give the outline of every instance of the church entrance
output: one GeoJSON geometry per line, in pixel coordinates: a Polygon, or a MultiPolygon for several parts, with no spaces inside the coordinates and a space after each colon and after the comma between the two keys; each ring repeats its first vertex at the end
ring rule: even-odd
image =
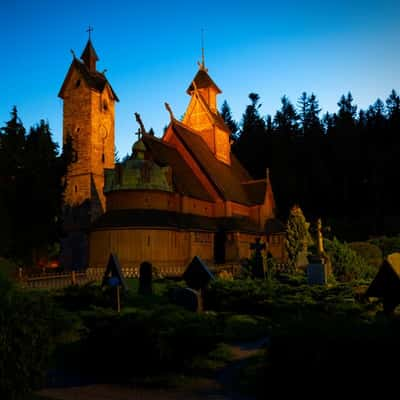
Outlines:
{"type": "Polygon", "coordinates": [[[225,262],[225,254],[226,236],[226,232],[222,230],[218,230],[214,235],[214,260],[215,264],[224,264],[225,262]]]}

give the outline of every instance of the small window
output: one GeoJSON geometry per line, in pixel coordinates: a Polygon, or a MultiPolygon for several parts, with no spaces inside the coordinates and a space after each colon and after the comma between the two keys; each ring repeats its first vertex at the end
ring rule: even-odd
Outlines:
{"type": "Polygon", "coordinates": [[[148,238],[147,245],[150,246],[150,236],[148,236],[148,238]]]}
{"type": "Polygon", "coordinates": [[[81,80],[79,79],[78,79],[75,84],[75,87],[78,88],[81,84],[81,80]]]}
{"type": "Polygon", "coordinates": [[[103,111],[107,111],[108,109],[108,104],[107,100],[103,100],[103,111]]]}
{"type": "Polygon", "coordinates": [[[106,154],[102,153],[102,163],[105,163],[105,155],[106,154]]]}
{"type": "Polygon", "coordinates": [[[78,190],[77,185],[76,184],[74,188],[75,192],[76,194],[78,190]]]}

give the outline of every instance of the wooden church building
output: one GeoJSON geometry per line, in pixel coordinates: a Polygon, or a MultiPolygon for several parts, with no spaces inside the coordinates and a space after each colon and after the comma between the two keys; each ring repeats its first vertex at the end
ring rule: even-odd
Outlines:
{"type": "Polygon", "coordinates": [[[69,233],[64,242],[65,252],[65,264],[74,267],[104,267],[111,252],[116,253],[123,267],[136,267],[147,260],[160,269],[171,266],[185,266],[196,254],[210,264],[237,263],[242,259],[251,256],[250,244],[258,237],[269,241],[269,251],[279,259],[283,253],[282,233],[276,231],[273,240],[266,237],[266,223],[274,218],[274,198],[268,174],[265,179],[254,180],[231,152],[231,133],[218,112],[217,97],[222,91],[211,78],[203,61],[186,91],[189,96],[189,104],[182,120],[176,119],[167,103],[170,121],[162,139],[147,133],[137,113],[140,129],[137,142],[133,145],[131,158],[120,164],[114,164],[114,106],[118,98],[106,77],[96,69],[97,55],[89,38],[80,60],[74,57],[59,94],[63,101],[63,132],[64,142],[71,136],[74,150],[74,159],[67,176],[66,201],[67,207],[65,225],[69,233]]]}

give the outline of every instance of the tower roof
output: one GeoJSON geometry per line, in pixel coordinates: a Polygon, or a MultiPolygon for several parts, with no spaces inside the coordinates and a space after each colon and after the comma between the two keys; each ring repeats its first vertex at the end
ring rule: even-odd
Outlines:
{"type": "Polygon", "coordinates": [[[101,92],[108,86],[110,88],[112,95],[116,101],[120,101],[117,96],[109,82],[104,74],[97,71],[93,72],[90,71],[86,64],[83,63],[76,58],[74,58],[72,62],[66,77],[58,95],[59,97],[63,98],[65,89],[74,69],[78,71],[81,76],[85,81],[91,89],[101,92]]]}
{"type": "Polygon", "coordinates": [[[207,72],[205,68],[201,67],[200,68],[187,90],[187,93],[190,94],[193,92],[194,88],[193,81],[196,86],[199,89],[212,87],[215,88],[218,93],[223,93],[211,78],[207,72]]]}
{"type": "Polygon", "coordinates": [[[100,60],[99,59],[91,41],[89,38],[85,48],[82,53],[81,58],[87,65],[89,61],[89,60],[93,59],[96,61],[100,60]]]}

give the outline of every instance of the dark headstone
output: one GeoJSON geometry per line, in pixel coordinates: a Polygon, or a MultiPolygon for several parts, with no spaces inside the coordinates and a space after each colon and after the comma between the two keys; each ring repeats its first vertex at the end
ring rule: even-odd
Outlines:
{"type": "Polygon", "coordinates": [[[185,280],[190,289],[199,290],[206,288],[210,281],[214,279],[213,275],[205,263],[201,259],[199,256],[195,256],[186,269],[183,275],[183,279],[185,280]]]}
{"type": "Polygon", "coordinates": [[[320,260],[316,260],[308,265],[307,268],[307,276],[308,284],[311,285],[323,285],[327,284],[327,268],[326,266],[321,259],[320,260]]]}
{"type": "Polygon", "coordinates": [[[265,277],[264,270],[264,266],[263,257],[261,251],[266,249],[266,247],[265,243],[260,243],[260,237],[255,238],[255,243],[250,244],[250,249],[255,251],[254,256],[254,264],[252,273],[254,277],[259,278],[263,278],[265,277]]]}
{"type": "Polygon", "coordinates": [[[175,287],[170,290],[169,295],[170,300],[175,304],[184,307],[187,311],[198,312],[202,310],[202,301],[201,294],[195,290],[188,288],[175,287]]]}
{"type": "Polygon", "coordinates": [[[126,291],[129,289],[125,281],[119,261],[116,254],[111,253],[109,259],[103,278],[101,286],[119,287],[120,285],[126,291]]]}
{"type": "Polygon", "coordinates": [[[146,295],[151,295],[152,293],[152,264],[146,261],[142,263],[141,262],[139,273],[139,294],[146,295]]]}
{"type": "Polygon", "coordinates": [[[383,305],[385,313],[392,313],[400,302],[400,253],[393,253],[384,260],[376,276],[366,292],[366,297],[377,297],[383,299],[383,305]]]}

